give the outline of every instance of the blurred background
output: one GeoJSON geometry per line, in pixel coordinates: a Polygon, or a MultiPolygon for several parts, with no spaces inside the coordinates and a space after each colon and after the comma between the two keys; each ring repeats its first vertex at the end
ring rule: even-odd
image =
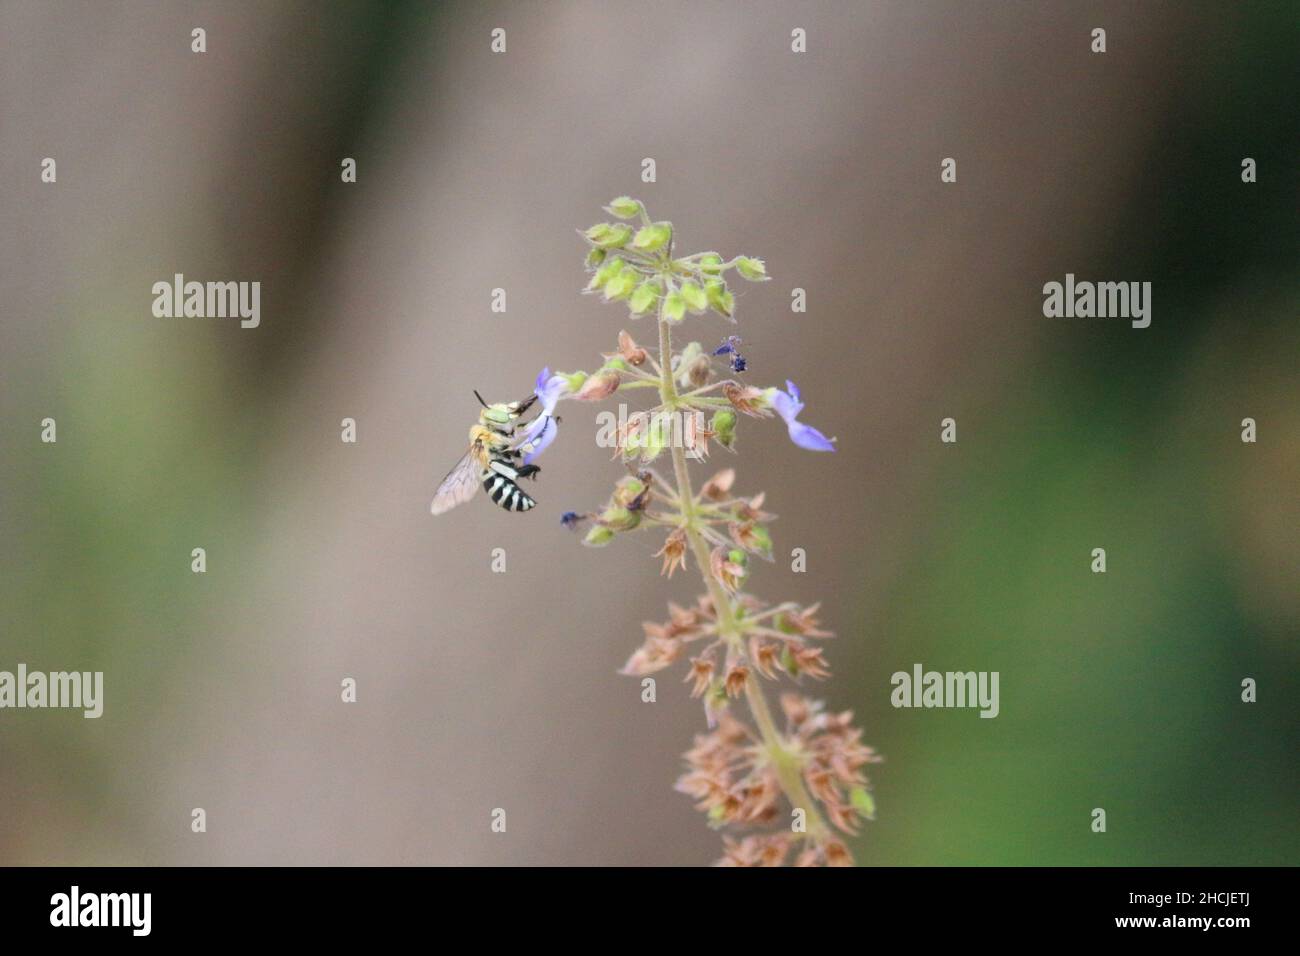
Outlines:
{"type": "Polygon", "coordinates": [[[594,407],[570,405],[526,516],[478,501],[436,520],[427,513],[434,486],[462,452],[478,389],[495,400],[522,397],[540,368],[592,368],[622,327],[649,342],[653,327],[583,295],[580,237],[611,197],[630,192],[676,226],[681,248],[764,256],[775,281],[741,288],[738,329],[695,318],[690,333],[706,342],[739,331],[755,384],[800,383],[809,421],[840,440],[834,457],[799,452],[778,425],[742,422],[739,457],[716,451],[711,467],[737,466],[741,491],[767,490],[778,554],[807,549],[808,573],[761,565],[749,587],[769,600],[823,601],[834,679],[807,689],[855,715],[887,762],[873,769],[878,819],[853,846],[861,864],[1296,864],[1300,467],[1296,74],[1300,25],[1293,3],[35,3],[0,4],[0,344],[3,354],[0,668],[104,670],[106,712],[0,711],[0,864],[707,864],[720,841],[672,784],[703,715],[674,670],[660,675],[658,704],[641,704],[638,681],[615,674],[668,599],[693,600],[696,574],[659,579],[656,535],[588,551],[558,525],[560,512],[598,506],[621,471],[595,443],[594,407]],[[890,674],[913,667],[1001,672],[1001,714],[890,708],[890,674]],[[218,319],[154,319],[151,286],[181,272],[189,279],[261,281],[261,327],[218,319]],[[1153,282],[1153,322],[1042,317],[1042,285],[1070,272],[1082,279],[1153,282]],[[942,418],[958,421],[958,444],[939,443],[942,418]],[[1092,548],[1107,549],[1108,573],[1089,573],[1092,548]],[[791,314],[791,288],[807,289],[808,313],[791,314]],[[958,183],[939,182],[944,157],[958,159],[958,183]],[[1092,807],[1107,809],[1108,833],[1090,832],[1092,807]],[[508,573],[490,573],[492,548],[507,549],[508,573]],[[57,419],[57,444],[40,443],[42,418],[57,419]],[[1242,678],[1258,680],[1258,703],[1240,702],[1242,678]],[[508,810],[508,833],[489,832],[494,807],[508,810]],[[191,808],[207,810],[207,834],[190,832],[191,808]],[[340,702],[342,678],[357,679],[358,703],[340,702]],[[1258,161],[1258,183],[1240,181],[1242,157],[1258,161]],[[340,442],[342,418],[358,422],[358,444],[340,442]],[[57,184],[40,182],[42,158],[57,159],[57,184]],[[190,572],[192,548],[207,549],[207,574],[190,572]],[[1258,421],[1258,443],[1240,442],[1242,418],[1258,421]],[[1107,29],[1107,53],[1090,53],[1092,28],[1107,29]],[[358,182],[340,182],[342,158],[357,159],[358,182]],[[192,28],[207,30],[207,53],[190,53],[192,28]],[[489,51],[492,28],[507,30],[507,53],[489,51]],[[640,182],[642,158],[656,159],[657,183],[640,182]],[[789,51],[793,28],[807,30],[807,53],[789,51]],[[507,289],[507,313],[489,311],[495,287],[507,289]]]}

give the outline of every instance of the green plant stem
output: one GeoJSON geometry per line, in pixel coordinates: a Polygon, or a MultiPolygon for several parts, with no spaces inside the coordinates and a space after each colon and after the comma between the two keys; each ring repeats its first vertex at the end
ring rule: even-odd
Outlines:
{"type": "MultiPolygon", "coordinates": [[[[746,700],[768,757],[784,793],[793,808],[802,809],[805,813],[808,836],[819,844],[831,839],[831,832],[803,782],[798,754],[790,749],[777,730],[763,690],[751,667],[745,682],[746,700]]],[[[737,623],[731,598],[713,573],[708,546],[699,530],[699,517],[684,450],[679,443],[673,441],[671,449],[679,503],[685,522],[684,527],[692,552],[709,592],[717,617],[719,635],[733,651],[743,652],[743,640],[737,623]]],[[[661,375],[660,396],[665,409],[671,411],[680,401],[672,367],[671,325],[664,315],[661,298],[658,321],[661,375]]]]}

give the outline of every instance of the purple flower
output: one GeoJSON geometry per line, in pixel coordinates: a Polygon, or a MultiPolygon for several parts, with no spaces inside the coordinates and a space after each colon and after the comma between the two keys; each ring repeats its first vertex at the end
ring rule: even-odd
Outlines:
{"type": "Polygon", "coordinates": [[[718,356],[734,353],[738,353],[738,348],[742,341],[738,336],[732,335],[727,337],[717,349],[711,354],[718,356]]]}
{"type": "Polygon", "coordinates": [[[554,415],[555,406],[561,398],[571,391],[568,378],[562,375],[551,375],[549,367],[543,369],[536,379],[535,392],[542,406],[537,416],[525,425],[514,447],[525,450],[524,464],[530,464],[552,443],[558,432],[554,415]]]}
{"type": "Polygon", "coordinates": [[[805,407],[800,398],[799,390],[793,382],[786,380],[787,392],[775,388],[769,390],[769,401],[771,406],[786,423],[790,438],[798,447],[813,451],[835,451],[833,443],[814,427],[797,421],[798,416],[805,407]]]}
{"type": "Polygon", "coordinates": [[[576,531],[578,526],[585,517],[573,511],[567,511],[561,517],[561,525],[569,529],[576,531]]]}
{"type": "Polygon", "coordinates": [[[731,355],[729,362],[732,371],[739,373],[745,371],[748,364],[739,351],[741,340],[739,336],[730,335],[713,351],[712,356],[731,355]]]}
{"type": "Polygon", "coordinates": [[[529,466],[553,442],[558,432],[555,416],[540,416],[528,425],[522,444],[518,447],[525,449],[524,464],[529,466]],[[532,427],[536,425],[541,425],[536,430],[532,427]]]}
{"type": "Polygon", "coordinates": [[[570,391],[569,381],[567,377],[559,374],[552,376],[548,367],[539,372],[535,385],[535,392],[542,403],[542,415],[552,415],[559,399],[570,391]]]}

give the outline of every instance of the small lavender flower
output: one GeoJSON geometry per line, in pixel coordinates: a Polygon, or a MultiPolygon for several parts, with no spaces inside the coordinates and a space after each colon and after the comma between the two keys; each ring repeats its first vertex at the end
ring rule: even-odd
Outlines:
{"type": "Polygon", "coordinates": [[[558,431],[554,417],[557,402],[572,391],[570,378],[561,374],[551,375],[549,367],[542,370],[536,378],[535,393],[542,406],[536,417],[525,426],[515,446],[526,451],[524,463],[531,464],[554,440],[558,431]]]}
{"type": "Polygon", "coordinates": [[[769,389],[767,395],[768,403],[786,423],[791,440],[799,447],[813,451],[835,451],[834,443],[815,428],[797,420],[805,406],[800,397],[800,393],[795,383],[786,380],[787,391],[783,392],[775,388],[769,389]]]}
{"type": "Polygon", "coordinates": [[[549,367],[545,367],[538,375],[535,384],[535,393],[542,404],[542,414],[553,415],[558,399],[571,390],[568,377],[560,374],[551,375],[549,367]]]}

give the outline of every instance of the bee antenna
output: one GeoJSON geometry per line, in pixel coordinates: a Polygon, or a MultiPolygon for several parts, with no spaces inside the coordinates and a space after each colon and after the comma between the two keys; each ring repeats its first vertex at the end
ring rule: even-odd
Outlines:
{"type": "Polygon", "coordinates": [[[487,403],[483,400],[481,396],[477,390],[472,390],[479,402],[485,408],[489,407],[487,403]]]}

